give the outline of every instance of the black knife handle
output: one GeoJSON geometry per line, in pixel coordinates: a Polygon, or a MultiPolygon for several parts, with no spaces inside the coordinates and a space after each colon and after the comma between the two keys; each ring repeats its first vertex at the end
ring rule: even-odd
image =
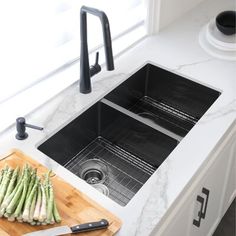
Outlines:
{"type": "Polygon", "coordinates": [[[71,226],[71,230],[73,234],[75,233],[91,231],[101,229],[107,228],[109,226],[109,222],[105,219],[103,219],[97,222],[91,222],[83,224],[76,225],[72,227],[71,226]]]}

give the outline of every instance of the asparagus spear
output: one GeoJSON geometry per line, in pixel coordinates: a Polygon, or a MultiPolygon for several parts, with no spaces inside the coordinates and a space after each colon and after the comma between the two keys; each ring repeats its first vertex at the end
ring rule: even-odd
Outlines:
{"type": "Polygon", "coordinates": [[[53,212],[53,197],[54,199],[53,194],[53,189],[51,183],[48,187],[48,192],[47,207],[47,223],[50,223],[52,218],[53,212]]]}
{"type": "Polygon", "coordinates": [[[46,195],[44,187],[41,185],[42,197],[42,202],[40,210],[39,218],[38,220],[43,223],[46,219],[47,216],[46,211],[47,213],[46,206],[46,195]]]}
{"type": "Polygon", "coordinates": [[[7,166],[9,165],[5,165],[4,168],[1,169],[2,176],[1,177],[0,187],[1,189],[1,185],[3,182],[4,176],[5,176],[7,172],[9,167],[7,166]]]}
{"type": "Polygon", "coordinates": [[[30,181],[26,197],[26,200],[28,198],[35,183],[37,175],[36,176],[37,170],[38,169],[34,169],[32,172],[30,181]]]}
{"type": "Polygon", "coordinates": [[[4,199],[3,201],[8,198],[8,197],[14,189],[15,182],[18,176],[19,171],[19,167],[17,167],[13,172],[11,179],[7,188],[6,195],[5,193],[4,199]]]}
{"type": "Polygon", "coordinates": [[[1,212],[3,208],[4,210],[10,203],[12,199],[15,195],[15,194],[17,191],[22,181],[22,176],[21,176],[20,180],[21,179],[17,184],[14,189],[9,196],[5,199],[4,200],[2,203],[1,208],[1,212]]]}
{"type": "Polygon", "coordinates": [[[4,216],[5,210],[5,208],[1,208],[0,211],[0,218],[4,216]]]}
{"type": "Polygon", "coordinates": [[[37,193],[38,185],[37,187],[34,194],[31,204],[29,213],[29,217],[28,222],[31,223],[33,222],[33,216],[35,209],[37,197],[37,193]]]}
{"type": "Polygon", "coordinates": [[[23,222],[22,213],[19,213],[21,214],[17,217],[16,218],[18,222],[23,222]]]}
{"type": "Polygon", "coordinates": [[[61,222],[61,218],[58,211],[56,204],[55,197],[53,200],[53,212],[54,218],[56,223],[60,223],[61,222]]]}
{"type": "Polygon", "coordinates": [[[23,223],[23,220],[22,219],[18,219],[17,217],[17,221],[21,223],[23,223]]]}
{"type": "Polygon", "coordinates": [[[21,181],[20,185],[17,190],[9,205],[7,206],[6,211],[7,213],[12,214],[16,208],[18,202],[21,194],[22,194],[23,189],[24,185],[24,181],[21,181]]]}
{"type": "MultiPolygon", "coordinates": [[[[7,173],[8,168],[7,164],[1,171],[1,175],[0,190],[1,190],[3,183],[3,181],[7,173]]],[[[0,207],[0,217],[2,217],[4,215],[5,211],[5,209],[3,210],[2,211],[0,207]]],[[[1,207],[1,203],[0,205],[1,207]]]]}
{"type": "Polygon", "coordinates": [[[5,168],[1,169],[0,176],[0,185],[1,187],[1,183],[4,173],[5,169],[3,169],[5,168]]]}
{"type": "Polygon", "coordinates": [[[23,217],[23,221],[28,221],[29,219],[30,212],[30,208],[32,201],[37,189],[39,180],[38,179],[37,177],[34,185],[30,193],[28,198],[26,199],[25,206],[22,217],[23,217]]]}
{"type": "Polygon", "coordinates": [[[0,193],[0,204],[1,204],[4,198],[7,188],[9,182],[12,174],[12,170],[13,172],[12,168],[8,168],[7,172],[5,173],[1,184],[0,193]]]}
{"type": "Polygon", "coordinates": [[[48,200],[49,198],[49,191],[50,179],[51,169],[50,172],[49,170],[47,174],[45,174],[45,193],[48,200]]]}
{"type": "Polygon", "coordinates": [[[24,182],[23,190],[22,194],[20,198],[20,200],[18,204],[14,213],[15,218],[16,217],[19,217],[21,214],[21,212],[23,208],[23,204],[24,204],[27,191],[28,186],[27,181],[27,179],[25,179],[24,182]]]}
{"type": "Polygon", "coordinates": [[[12,215],[11,214],[8,218],[8,221],[12,221],[11,222],[15,221],[15,217],[12,215]]]}
{"type": "Polygon", "coordinates": [[[5,219],[6,218],[7,218],[11,216],[12,215],[6,212],[4,214],[5,219]]]}
{"type": "Polygon", "coordinates": [[[47,225],[47,223],[48,222],[44,221],[40,224],[45,225],[47,225]]]}
{"type": "Polygon", "coordinates": [[[39,217],[41,204],[42,202],[42,194],[41,187],[39,184],[38,189],[37,200],[34,213],[33,218],[33,219],[37,221],[39,217]]]}
{"type": "Polygon", "coordinates": [[[32,221],[31,223],[30,221],[30,225],[35,226],[33,225],[37,225],[37,222],[36,221],[32,221]]]}
{"type": "Polygon", "coordinates": [[[55,224],[55,219],[53,214],[52,213],[52,217],[50,223],[51,224],[55,224]]]}

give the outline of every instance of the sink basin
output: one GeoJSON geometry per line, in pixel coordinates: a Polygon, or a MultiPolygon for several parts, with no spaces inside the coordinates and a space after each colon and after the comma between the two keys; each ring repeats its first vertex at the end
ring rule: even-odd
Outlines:
{"type": "MultiPolygon", "coordinates": [[[[160,132],[132,117],[100,101],[94,105],[38,147],[38,149],[80,177],[81,168],[84,162],[90,159],[100,159],[108,168],[108,177],[103,184],[109,189],[109,197],[124,207],[129,201],[167,157],[170,153],[177,145],[178,141],[160,132]]],[[[95,172],[94,181],[102,174],[98,168],[95,172]]]]}
{"type": "Polygon", "coordinates": [[[203,115],[219,96],[219,92],[207,87],[192,81],[170,72],[155,66],[151,64],[147,64],[105,97],[112,102],[141,116],[146,119],[148,119],[166,129],[182,137],[184,137],[203,115]]]}
{"type": "Polygon", "coordinates": [[[148,64],[132,76],[111,92],[103,99],[91,107],[58,132],[43,143],[37,148],[41,151],[93,186],[98,190],[122,206],[125,206],[145,183],[155,171],[164,161],[181,140],[198,121],[201,117],[219,96],[219,92],[149,64],[148,64]]]}

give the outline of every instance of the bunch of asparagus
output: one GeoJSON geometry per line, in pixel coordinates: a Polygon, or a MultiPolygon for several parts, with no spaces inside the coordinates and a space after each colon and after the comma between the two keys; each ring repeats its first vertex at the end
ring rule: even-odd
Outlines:
{"type": "Polygon", "coordinates": [[[33,168],[26,164],[22,169],[22,170],[18,167],[14,169],[6,165],[0,172],[0,217],[6,217],[10,221],[28,222],[32,225],[41,225],[52,224],[61,222],[61,220],[56,204],[54,197],[53,188],[50,178],[51,171],[43,175],[43,177],[41,180],[37,175],[37,169],[33,169],[33,168]]]}

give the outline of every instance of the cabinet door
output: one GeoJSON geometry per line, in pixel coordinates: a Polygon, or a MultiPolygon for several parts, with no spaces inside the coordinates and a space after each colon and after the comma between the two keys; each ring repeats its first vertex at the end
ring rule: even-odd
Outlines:
{"type": "Polygon", "coordinates": [[[195,206],[193,211],[193,215],[192,222],[188,235],[191,236],[203,236],[212,235],[222,216],[221,214],[225,188],[224,186],[226,178],[226,174],[229,161],[229,157],[231,152],[230,143],[229,143],[212,159],[212,163],[208,169],[206,169],[206,173],[202,179],[199,183],[194,193],[195,197],[195,206]]]}
{"type": "Polygon", "coordinates": [[[226,189],[225,192],[225,196],[223,202],[222,215],[224,215],[230,205],[235,197],[236,197],[236,134],[234,137],[234,144],[232,145],[231,152],[230,157],[229,155],[230,160],[227,171],[228,177],[225,184],[226,189]]]}
{"type": "Polygon", "coordinates": [[[161,227],[158,227],[158,232],[154,232],[150,235],[161,236],[188,236],[188,223],[192,217],[193,205],[193,201],[194,201],[193,197],[188,197],[174,209],[175,213],[172,212],[172,216],[168,217],[167,221],[162,224],[161,227]]]}

